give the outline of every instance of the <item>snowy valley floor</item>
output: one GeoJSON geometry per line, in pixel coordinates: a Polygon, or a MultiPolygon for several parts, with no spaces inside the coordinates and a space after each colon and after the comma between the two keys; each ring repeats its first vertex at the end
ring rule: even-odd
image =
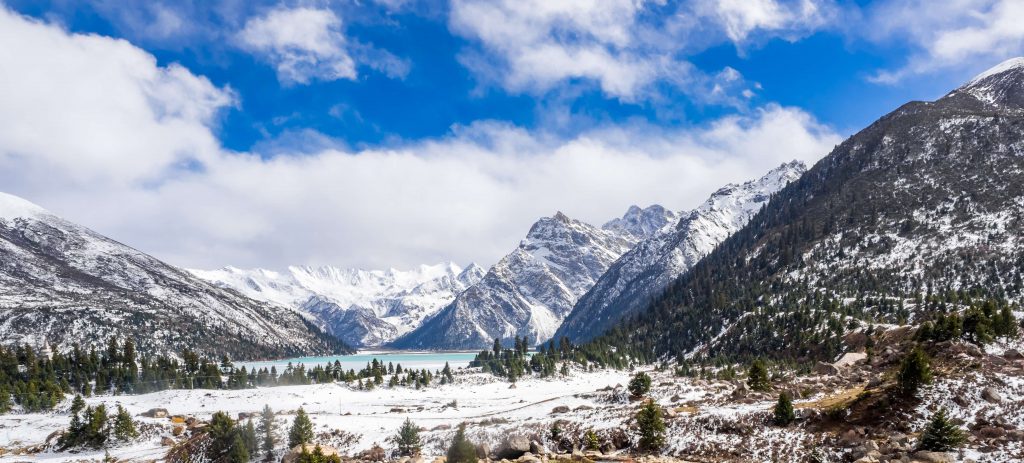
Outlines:
{"type": "MultiPolygon", "coordinates": [[[[871,389],[885,381],[885,370],[861,361],[830,374],[791,378],[776,383],[778,389],[770,394],[747,391],[740,381],[708,381],[674,377],[667,373],[651,372],[654,379],[651,395],[667,413],[668,437],[664,454],[694,461],[910,461],[883,457],[864,460],[872,455],[912,454],[915,435],[938,406],[945,406],[971,435],[971,443],[956,458],[960,461],[997,462],[1024,461],[1024,359],[1006,354],[1006,346],[991,348],[986,352],[953,344],[936,366],[944,374],[922,392],[920,403],[897,413],[897,425],[870,423],[870,407],[871,389]],[[798,422],[785,429],[767,424],[779,390],[786,389],[801,397],[796,403],[798,422]],[[983,388],[992,388],[1000,398],[999,404],[980,399],[983,388]],[[829,415],[846,406],[847,419],[830,420],[829,415]]],[[[391,450],[388,440],[408,416],[422,428],[425,455],[442,456],[457,424],[467,421],[469,438],[496,448],[510,435],[520,435],[551,448],[546,440],[552,423],[559,420],[567,434],[579,435],[588,428],[597,431],[604,441],[637,440],[633,417],[639,404],[629,400],[622,386],[628,383],[630,372],[608,370],[593,372],[574,372],[569,378],[521,380],[513,389],[508,382],[483,374],[463,371],[456,375],[456,383],[419,390],[404,388],[357,391],[344,384],[275,387],[234,391],[180,390],[133,396],[106,396],[87,399],[87,404],[123,405],[135,416],[153,408],[166,408],[170,414],[207,420],[213,412],[256,413],[267,403],[277,412],[281,439],[300,405],[311,415],[319,441],[352,456],[377,444],[391,450]]],[[[18,451],[45,443],[68,424],[69,399],[54,413],[0,415],[0,448],[7,450],[0,462],[102,460],[104,452],[56,453],[43,445],[38,453],[25,454],[18,451]]],[[[158,460],[166,455],[173,425],[169,418],[138,418],[142,435],[134,444],[109,449],[110,457],[133,461],[158,460]]]]}

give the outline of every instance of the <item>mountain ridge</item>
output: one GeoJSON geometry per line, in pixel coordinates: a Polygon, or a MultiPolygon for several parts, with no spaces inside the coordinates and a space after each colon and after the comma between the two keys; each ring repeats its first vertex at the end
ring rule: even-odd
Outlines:
{"type": "Polygon", "coordinates": [[[65,350],[73,345],[101,347],[110,336],[134,339],[139,351],[177,354],[186,348],[210,355],[228,354],[237,358],[270,357],[347,352],[349,348],[292,313],[259,303],[234,292],[212,286],[181,269],[62,218],[24,199],[0,192],[0,300],[0,342],[39,345],[52,343],[65,350]]]}

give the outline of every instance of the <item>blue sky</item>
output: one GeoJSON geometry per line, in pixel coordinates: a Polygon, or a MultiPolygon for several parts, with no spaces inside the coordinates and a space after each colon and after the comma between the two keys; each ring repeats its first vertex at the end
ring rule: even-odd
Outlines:
{"type": "Polygon", "coordinates": [[[1024,6],[1012,0],[964,0],[960,2],[791,0],[586,1],[440,0],[153,2],[11,1],[4,7],[9,32],[0,37],[4,53],[25,63],[25,72],[11,65],[12,82],[0,103],[21,104],[40,115],[18,119],[27,130],[0,134],[0,166],[8,170],[7,189],[159,256],[188,266],[322,264],[400,267],[448,259],[488,264],[514,246],[533,220],[558,210],[598,225],[634,204],[661,203],[678,210],[693,207],[721,184],[753,178],[779,162],[796,158],[813,164],[837,142],[908,100],[937,98],[983,70],[1022,52],[1024,6]],[[49,93],[30,70],[53,69],[49,93]],[[89,119],[90,131],[67,129],[89,119]],[[54,113],[68,114],[67,121],[52,121],[54,113]],[[395,230],[418,230],[414,238],[395,230]]]}
{"type": "MultiPolygon", "coordinates": [[[[624,102],[580,78],[544,92],[504,89],[485,81],[459,61],[460,54],[474,51],[478,41],[451,31],[449,24],[450,6],[437,1],[433,4],[405,4],[396,8],[371,2],[293,3],[331,11],[344,21],[343,32],[347,41],[359,41],[389,52],[409,66],[406,75],[396,78],[363,66],[356,79],[314,80],[304,85],[279,81],[272,65],[224,39],[244,16],[282,7],[278,3],[240,7],[237,18],[220,18],[213,4],[177,9],[172,2],[165,7],[185,21],[197,20],[187,14],[200,14],[203,27],[221,28],[216,35],[204,32],[170,33],[171,37],[152,38],[137,29],[142,27],[124,17],[129,15],[153,22],[154,10],[137,3],[114,6],[107,2],[12,2],[14,9],[39,18],[59,21],[70,31],[124,38],[149,51],[163,64],[177,62],[219,86],[228,86],[237,92],[242,103],[224,114],[217,135],[227,148],[245,151],[292,131],[311,130],[353,146],[384,143],[392,139],[414,139],[443,136],[455,125],[464,125],[483,119],[507,121],[523,128],[536,128],[547,123],[544,113],[549,105],[566,105],[578,122],[562,129],[572,132],[596,123],[615,123],[638,118],[653,124],[671,126],[700,123],[743,108],[694,101],[686,95],[668,91],[664,102],[640,101],[624,102]]],[[[909,46],[896,40],[874,43],[849,36],[839,29],[823,27],[820,31],[806,31],[798,37],[769,35],[746,43],[725,42],[700,46],[685,58],[704,73],[715,73],[726,67],[738,70],[744,79],[762,85],[749,105],[770,102],[802,108],[843,133],[855,131],[909,99],[934,99],[992,63],[983,62],[947,72],[925,73],[882,85],[869,80],[877,71],[905,65],[909,46]]]]}

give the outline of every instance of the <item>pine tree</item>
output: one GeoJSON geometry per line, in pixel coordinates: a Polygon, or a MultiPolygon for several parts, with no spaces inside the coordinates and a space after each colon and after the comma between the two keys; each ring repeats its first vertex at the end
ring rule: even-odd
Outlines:
{"type": "Polygon", "coordinates": [[[922,450],[940,452],[947,452],[958,448],[964,444],[966,437],[963,431],[949,420],[944,409],[940,409],[933,417],[923,432],[918,445],[918,449],[922,450]]]}
{"type": "Polygon", "coordinates": [[[259,433],[262,437],[261,449],[268,461],[272,458],[274,448],[276,444],[276,440],[274,436],[275,427],[274,414],[269,405],[265,405],[261,417],[259,427],[259,433]]]}
{"type": "Polygon", "coordinates": [[[770,382],[769,382],[767,369],[764,362],[760,359],[756,359],[751,365],[748,371],[747,385],[752,389],[756,391],[766,391],[770,389],[770,382]]]}
{"type": "Polygon", "coordinates": [[[293,422],[292,426],[289,432],[289,448],[293,448],[296,446],[310,443],[314,439],[313,430],[313,425],[303,408],[300,407],[293,422]]]}
{"type": "Polygon", "coordinates": [[[86,405],[81,395],[76,395],[73,399],[71,404],[70,411],[72,415],[76,415],[84,409],[86,405]]]}
{"type": "Polygon", "coordinates": [[[6,386],[0,385],[0,414],[3,414],[9,412],[13,406],[11,396],[6,386]]]}
{"type": "Polygon", "coordinates": [[[585,433],[583,439],[584,445],[587,450],[598,450],[600,446],[600,441],[598,435],[592,429],[588,429],[585,433]]]}
{"type": "Polygon", "coordinates": [[[467,439],[465,433],[466,426],[464,422],[459,426],[452,443],[447,452],[446,463],[477,463],[477,457],[475,445],[467,439]]]}
{"type": "Polygon", "coordinates": [[[907,356],[903,361],[897,376],[898,384],[898,392],[904,395],[909,396],[915,394],[922,385],[930,383],[932,378],[930,366],[930,361],[926,353],[919,347],[915,347],[907,356]]]}
{"type": "Polygon", "coordinates": [[[652,382],[650,376],[643,372],[637,372],[628,384],[628,389],[632,397],[636,398],[640,398],[647,394],[650,390],[652,382]]]}
{"type": "Polygon", "coordinates": [[[235,433],[234,438],[227,454],[227,461],[231,463],[248,463],[250,456],[248,450],[245,445],[244,440],[241,433],[235,433]]]}
{"type": "Polygon", "coordinates": [[[213,414],[207,429],[207,434],[209,438],[209,445],[207,449],[207,457],[212,461],[221,461],[226,458],[231,458],[236,438],[240,441],[234,420],[225,412],[219,411],[213,414]]]}
{"type": "Polygon", "coordinates": [[[130,414],[120,405],[118,405],[117,412],[114,419],[113,434],[116,440],[124,442],[138,437],[138,433],[136,429],[135,423],[130,414]]]}
{"type": "Polygon", "coordinates": [[[657,452],[662,448],[665,442],[665,431],[666,427],[662,417],[661,407],[657,405],[654,401],[649,399],[644,404],[641,408],[636,417],[640,433],[639,447],[641,451],[650,452],[657,452]]]}
{"type": "Polygon", "coordinates": [[[795,420],[795,415],[792,401],[788,393],[784,392],[780,394],[777,404],[774,409],[773,420],[776,425],[784,427],[787,426],[795,420]]]}
{"type": "Polygon", "coordinates": [[[248,454],[252,455],[258,453],[260,446],[255,427],[252,419],[248,419],[244,427],[241,429],[240,434],[248,454]]]}
{"type": "Polygon", "coordinates": [[[391,438],[397,447],[400,456],[412,456],[416,455],[420,452],[421,444],[419,433],[419,429],[408,417],[399,430],[397,435],[391,438]]]}

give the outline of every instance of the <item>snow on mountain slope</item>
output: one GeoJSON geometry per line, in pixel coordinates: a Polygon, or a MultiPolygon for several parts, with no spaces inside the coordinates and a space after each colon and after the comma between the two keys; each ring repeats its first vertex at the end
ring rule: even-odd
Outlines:
{"type": "Polygon", "coordinates": [[[779,191],[751,222],[731,236],[673,284],[623,331],[602,340],[616,346],[648,345],[650,358],[743,359],[765,356],[805,362],[834,359],[850,346],[850,334],[882,325],[916,325],[993,298],[1017,304],[1024,299],[1024,81],[1024,59],[1002,64],[937,100],[908,102],[846,139],[796,181],[779,191]]]}
{"type": "Polygon", "coordinates": [[[449,262],[435,265],[423,265],[411,271],[390,270],[384,271],[339,268],[330,266],[316,267],[289,267],[286,273],[262,269],[245,270],[231,267],[208,271],[192,270],[197,276],[221,286],[234,289],[254,299],[273,303],[296,310],[310,318],[318,325],[352,345],[361,346],[378,346],[410,331],[453,300],[456,295],[482,278],[484,270],[473,263],[465,269],[449,262]]]}
{"type": "Polygon", "coordinates": [[[606,331],[617,321],[642,308],[672,281],[690,268],[731,234],[743,227],[768,200],[772,194],[801,176],[806,169],[803,163],[794,161],[775,168],[762,177],[740,185],[730,184],[718,190],[700,206],[682,217],[674,227],[664,228],[649,238],[640,242],[616,261],[588,292],[582,296],[555,335],[556,340],[566,336],[575,342],[588,340],[606,331]]]}
{"type": "MultiPolygon", "coordinates": [[[[634,234],[598,228],[569,218],[560,212],[551,217],[543,218],[536,222],[520,245],[491,268],[480,282],[470,287],[440,312],[421,326],[393,343],[394,347],[428,349],[472,349],[489,346],[495,338],[508,339],[515,336],[528,337],[534,341],[546,339],[552,335],[569,312],[579,296],[586,292],[611,264],[635,242],[634,234]]],[[[658,207],[647,209],[659,215],[663,209],[658,207]]],[[[632,223],[657,223],[649,218],[632,223]]],[[[635,216],[641,211],[631,210],[626,217],[635,216]]],[[[644,227],[634,227],[638,234],[643,234],[644,227]]]]}
{"type": "Polygon", "coordinates": [[[178,353],[186,347],[211,355],[229,354],[237,358],[258,358],[348,351],[347,347],[308,324],[293,312],[259,302],[209,284],[184,271],[59,217],[21,198],[0,192],[0,343],[57,344],[60,348],[102,346],[110,336],[131,337],[142,352],[178,353]]]}
{"type": "Polygon", "coordinates": [[[614,219],[604,224],[602,228],[606,230],[615,231],[629,236],[636,240],[641,240],[652,236],[677,223],[680,218],[680,215],[659,205],[653,205],[643,209],[634,205],[629,208],[623,217],[614,219]]]}
{"type": "MultiPolygon", "coordinates": [[[[960,94],[968,94],[989,108],[996,109],[1020,108],[1024,107],[1024,71],[1024,57],[1017,57],[1005,61],[985,71],[972,79],[968,83],[953,91],[946,98],[960,94]]],[[[959,103],[963,105],[965,101],[960,99],[959,103]]]]}

